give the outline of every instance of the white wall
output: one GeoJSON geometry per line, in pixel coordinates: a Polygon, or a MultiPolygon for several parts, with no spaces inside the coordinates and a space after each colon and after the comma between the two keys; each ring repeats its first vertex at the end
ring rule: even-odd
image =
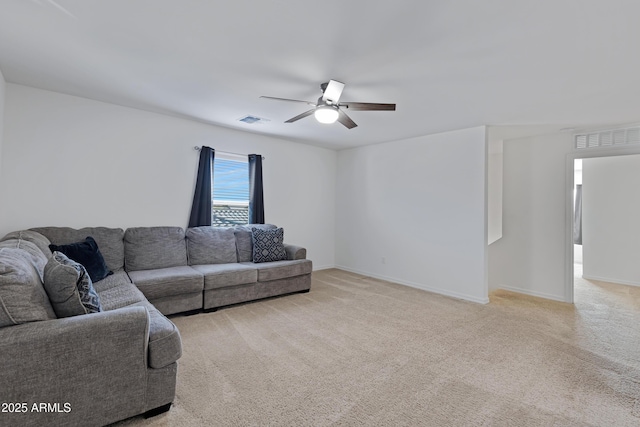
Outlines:
{"type": "MultiPolygon", "coordinates": [[[[4,124],[4,111],[5,99],[6,85],[1,69],[0,71],[0,172],[2,167],[2,150],[3,146],[4,124]]],[[[1,199],[1,192],[0,194],[0,201],[1,199]]]]}
{"type": "Polygon", "coordinates": [[[491,132],[488,132],[487,187],[488,206],[487,208],[488,222],[488,244],[491,244],[502,237],[503,187],[503,140],[497,139],[491,137],[491,132]]]}
{"type": "Polygon", "coordinates": [[[504,167],[503,196],[503,237],[489,246],[489,288],[501,288],[557,300],[565,301],[565,247],[566,157],[572,150],[571,134],[559,133],[555,134],[504,141],[503,150],[504,167]]]}
{"type": "Polygon", "coordinates": [[[80,227],[97,225],[115,227],[170,225],[186,227],[192,199],[199,154],[192,148],[197,145],[208,145],[218,150],[242,153],[259,153],[266,157],[263,166],[266,221],[285,227],[285,241],[305,246],[316,269],[335,265],[334,251],[336,167],[337,155],[334,151],[210,125],[13,84],[6,84],[5,127],[0,174],[0,192],[3,198],[0,207],[0,236],[12,230],[45,225],[80,227]]]}
{"type": "Polygon", "coordinates": [[[336,261],[340,268],[448,295],[479,302],[488,302],[486,280],[486,186],[485,181],[486,159],[485,127],[468,129],[347,150],[338,152],[336,232],[336,261]]]}
{"type": "Polygon", "coordinates": [[[640,220],[640,186],[640,155],[627,155],[623,156],[583,159],[583,274],[585,278],[632,285],[640,285],[640,220]]]}

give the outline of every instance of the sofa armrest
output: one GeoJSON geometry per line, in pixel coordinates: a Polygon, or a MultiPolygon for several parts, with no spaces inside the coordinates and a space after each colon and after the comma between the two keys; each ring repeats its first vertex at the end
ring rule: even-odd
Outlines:
{"type": "Polygon", "coordinates": [[[287,260],[291,260],[306,259],[306,249],[303,247],[288,244],[284,243],[285,250],[287,254],[287,260]]]}
{"type": "Polygon", "coordinates": [[[0,413],[0,424],[13,425],[101,425],[144,412],[147,376],[147,350],[149,330],[149,315],[145,307],[124,307],[116,310],[53,320],[29,323],[0,329],[0,402],[22,403],[27,412],[0,413]],[[54,404],[55,410],[50,406],[43,411],[34,410],[34,405],[54,404]]]}

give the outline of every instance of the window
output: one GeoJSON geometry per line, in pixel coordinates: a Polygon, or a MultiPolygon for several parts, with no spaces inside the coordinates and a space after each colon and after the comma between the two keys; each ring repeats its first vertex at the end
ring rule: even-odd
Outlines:
{"type": "Polygon", "coordinates": [[[248,160],[232,159],[216,155],[214,160],[212,226],[228,227],[238,225],[248,224],[249,188],[248,160]]]}

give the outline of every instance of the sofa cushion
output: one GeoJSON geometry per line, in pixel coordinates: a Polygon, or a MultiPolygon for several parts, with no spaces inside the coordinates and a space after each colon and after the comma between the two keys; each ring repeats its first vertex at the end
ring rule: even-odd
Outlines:
{"type": "Polygon", "coordinates": [[[44,269],[44,286],[57,317],[61,318],[97,312],[101,311],[100,299],[93,287],[91,279],[83,265],[69,258],[61,252],[55,250],[44,269]]]}
{"type": "Polygon", "coordinates": [[[145,297],[139,289],[133,284],[129,282],[122,281],[122,282],[103,290],[97,291],[101,299],[102,306],[105,311],[113,310],[138,303],[142,301],[146,301],[145,297]]]}
{"type": "Polygon", "coordinates": [[[258,276],[257,271],[253,264],[247,265],[236,263],[228,264],[197,265],[192,267],[204,275],[204,289],[208,290],[212,289],[253,283],[257,282],[258,276]]]}
{"type": "Polygon", "coordinates": [[[177,227],[138,227],[127,229],[124,236],[125,252],[125,263],[127,271],[151,270],[179,266],[187,266],[187,255],[184,229],[177,227]]]}
{"type": "Polygon", "coordinates": [[[41,277],[34,264],[32,256],[22,249],[10,248],[0,248],[0,327],[25,323],[29,322],[56,319],[55,314],[42,284],[41,277]]]}
{"type": "Polygon", "coordinates": [[[98,294],[109,289],[123,285],[133,285],[127,273],[123,270],[106,277],[106,278],[98,282],[93,284],[94,288],[98,294]]]}
{"type": "Polygon", "coordinates": [[[187,229],[186,234],[189,265],[215,264],[232,263],[237,262],[236,241],[233,228],[222,228],[203,226],[205,227],[196,227],[187,229]]]}
{"type": "Polygon", "coordinates": [[[182,354],[182,349],[181,338],[177,327],[146,299],[135,304],[137,306],[142,306],[146,308],[149,313],[150,324],[149,325],[148,364],[150,367],[158,369],[171,364],[178,360],[182,354]]]}
{"type": "Polygon", "coordinates": [[[81,264],[86,270],[93,282],[97,282],[114,273],[108,269],[108,268],[97,244],[93,237],[88,236],[82,241],[64,245],[58,245],[52,244],[48,247],[53,251],[61,252],[74,261],[81,264]]]}
{"type": "Polygon", "coordinates": [[[312,262],[309,260],[303,259],[305,260],[289,260],[261,263],[257,264],[251,263],[242,263],[242,265],[252,266],[257,269],[259,282],[264,282],[297,276],[305,274],[310,274],[312,271],[312,262]]]}
{"type": "Polygon", "coordinates": [[[283,241],[284,237],[282,228],[279,228],[271,230],[265,230],[253,227],[252,230],[253,254],[253,263],[259,263],[283,260],[287,259],[287,254],[284,247],[283,241]]]}
{"type": "Polygon", "coordinates": [[[51,243],[58,245],[68,244],[81,241],[88,236],[93,236],[108,267],[108,269],[115,272],[124,268],[124,245],[123,241],[124,231],[120,228],[92,227],[77,229],[66,227],[42,227],[30,229],[43,235],[50,240],[51,243]]]}
{"type": "Polygon", "coordinates": [[[241,226],[234,228],[234,233],[236,238],[237,262],[249,262],[253,260],[252,228],[267,229],[276,229],[277,227],[271,224],[250,224],[246,226],[241,226]]]}
{"type": "Polygon", "coordinates": [[[3,237],[0,241],[3,241],[11,239],[17,239],[30,242],[36,245],[42,252],[47,259],[53,254],[49,248],[50,240],[43,235],[37,232],[30,230],[21,230],[12,232],[3,237]]]}
{"type": "Polygon", "coordinates": [[[204,282],[203,275],[191,267],[187,266],[177,266],[173,267],[150,270],[130,271],[129,275],[134,284],[143,292],[147,299],[151,300],[168,296],[186,294],[194,292],[201,292],[204,287],[204,282]]]}
{"type": "Polygon", "coordinates": [[[30,256],[32,264],[33,264],[42,279],[44,274],[44,268],[47,262],[47,258],[39,248],[35,244],[25,240],[19,239],[8,239],[6,240],[0,241],[0,248],[10,248],[23,250],[30,256]]]}

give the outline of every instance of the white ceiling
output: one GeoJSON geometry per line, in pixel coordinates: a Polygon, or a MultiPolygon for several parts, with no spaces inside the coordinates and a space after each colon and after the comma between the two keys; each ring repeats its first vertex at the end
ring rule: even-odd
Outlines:
{"type": "Polygon", "coordinates": [[[399,1],[327,0],[322,2],[302,0],[241,0],[229,1],[183,0],[0,0],[0,67],[6,81],[274,136],[339,149],[486,124],[551,129],[600,126],[640,121],[640,2],[636,0],[428,0],[399,1]],[[315,101],[321,94],[319,84],[331,78],[347,83],[341,101],[397,103],[397,112],[348,112],[359,127],[349,130],[339,124],[322,125],[310,117],[288,125],[282,122],[308,109],[306,105],[259,99],[260,95],[315,101]],[[237,119],[249,114],[270,120],[261,124],[243,124],[237,119]]]}

